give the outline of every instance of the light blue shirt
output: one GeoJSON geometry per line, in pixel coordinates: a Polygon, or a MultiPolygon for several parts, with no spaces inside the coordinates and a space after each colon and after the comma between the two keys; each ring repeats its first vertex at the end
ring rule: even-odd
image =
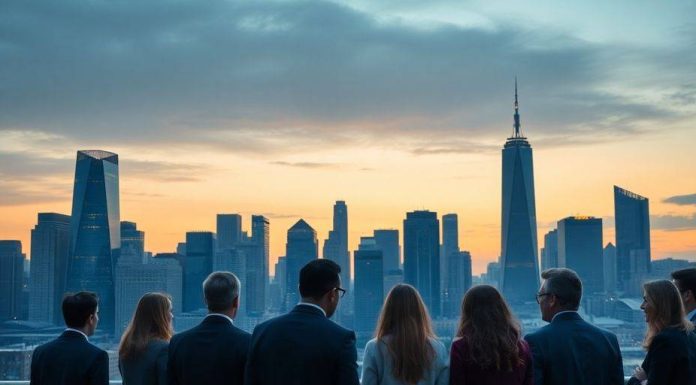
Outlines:
{"type": "Polygon", "coordinates": [[[696,309],[693,310],[687,314],[686,318],[691,321],[693,322],[696,322],[696,321],[694,321],[694,316],[696,316],[696,309]]]}
{"type": "MultiPolygon", "coordinates": [[[[404,385],[404,383],[394,378],[392,374],[393,363],[391,355],[385,343],[372,338],[366,345],[363,360],[361,382],[362,385],[404,385]]],[[[435,357],[430,368],[426,370],[424,378],[419,381],[417,385],[449,385],[449,355],[445,346],[439,341],[435,339],[429,340],[435,352],[435,357]]]]}

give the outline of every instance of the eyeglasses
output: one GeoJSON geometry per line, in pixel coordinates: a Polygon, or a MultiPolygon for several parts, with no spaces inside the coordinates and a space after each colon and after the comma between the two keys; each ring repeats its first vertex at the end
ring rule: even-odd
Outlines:
{"type": "Polygon", "coordinates": [[[552,295],[552,293],[537,293],[536,296],[536,301],[539,305],[542,297],[549,295],[552,295]]]}
{"type": "Polygon", "coordinates": [[[339,292],[339,297],[342,298],[343,298],[346,292],[346,290],[342,288],[338,287],[334,289],[338,292],[339,292]]]}

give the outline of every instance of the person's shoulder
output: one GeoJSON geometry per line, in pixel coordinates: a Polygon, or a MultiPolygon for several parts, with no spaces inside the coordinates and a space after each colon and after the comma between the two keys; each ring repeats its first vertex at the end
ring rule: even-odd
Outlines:
{"type": "Polygon", "coordinates": [[[148,344],[147,349],[153,351],[159,351],[168,349],[169,343],[170,342],[162,339],[152,339],[148,344]]]}

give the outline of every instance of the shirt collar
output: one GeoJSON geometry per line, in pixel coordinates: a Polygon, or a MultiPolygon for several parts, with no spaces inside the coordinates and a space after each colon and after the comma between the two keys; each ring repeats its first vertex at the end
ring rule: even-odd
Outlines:
{"type": "Polygon", "coordinates": [[[568,311],[562,311],[555,314],[552,318],[551,322],[553,322],[557,316],[562,315],[560,314],[571,313],[576,313],[577,315],[577,311],[573,311],[572,310],[568,311]]]}
{"type": "Polygon", "coordinates": [[[69,331],[76,332],[84,336],[84,337],[88,342],[89,340],[89,339],[87,335],[82,331],[77,329],[71,328],[69,328],[69,327],[65,329],[65,331],[69,331]]]}
{"type": "Polygon", "coordinates": [[[686,318],[689,320],[692,320],[693,317],[696,316],[696,309],[693,310],[687,314],[686,318]]]}
{"type": "Polygon", "coordinates": [[[325,310],[319,306],[315,304],[305,302],[301,302],[297,305],[301,305],[313,307],[319,309],[323,314],[326,318],[327,315],[325,310]]]}
{"type": "Polygon", "coordinates": [[[233,319],[228,316],[224,314],[218,313],[208,313],[205,318],[207,318],[211,316],[215,316],[222,317],[226,318],[230,323],[230,324],[234,325],[234,323],[233,319]]]}

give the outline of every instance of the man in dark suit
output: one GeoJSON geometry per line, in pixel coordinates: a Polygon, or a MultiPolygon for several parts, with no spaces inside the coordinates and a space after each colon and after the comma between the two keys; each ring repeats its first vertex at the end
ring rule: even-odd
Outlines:
{"type": "Polygon", "coordinates": [[[106,352],[89,343],[88,337],[93,335],[99,321],[98,312],[98,299],[95,293],[89,292],[79,292],[75,294],[67,294],[64,298],[62,304],[62,312],[67,328],[57,339],[40,346],[35,349],[32,356],[30,380],[31,385],[108,385],[109,377],[109,360],[106,352]]]}
{"type": "Polygon", "coordinates": [[[253,332],[246,372],[246,385],[358,385],[357,358],[354,332],[343,328],[330,320],[345,290],[341,288],[340,268],[335,262],[325,259],[318,259],[310,262],[301,269],[299,280],[299,290],[302,298],[300,303],[289,313],[258,325],[253,332]]]}
{"type": "Polygon", "coordinates": [[[696,324],[696,268],[688,268],[675,271],[671,274],[674,283],[677,287],[680,293],[687,317],[692,323],[696,324]]]}
{"type": "Polygon", "coordinates": [[[613,333],[596,327],[584,321],[577,312],[582,294],[582,284],[576,273],[568,268],[548,269],[542,273],[543,282],[537,297],[543,320],[551,323],[532,333],[528,334],[524,337],[532,349],[534,379],[535,385],[554,385],[558,384],[571,385],[620,385],[624,383],[622,358],[617,338],[613,333]]]}
{"type": "Polygon", "coordinates": [[[245,367],[250,338],[250,334],[234,326],[233,320],[239,308],[240,288],[239,278],[229,272],[214,272],[207,277],[203,284],[204,297],[209,313],[199,325],[172,338],[169,345],[168,368],[169,385],[243,385],[245,367]]]}

